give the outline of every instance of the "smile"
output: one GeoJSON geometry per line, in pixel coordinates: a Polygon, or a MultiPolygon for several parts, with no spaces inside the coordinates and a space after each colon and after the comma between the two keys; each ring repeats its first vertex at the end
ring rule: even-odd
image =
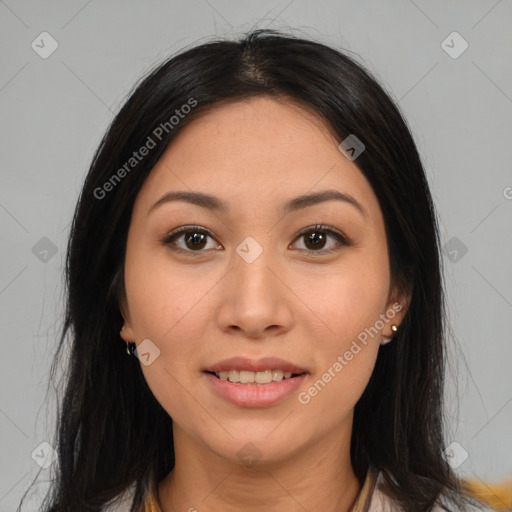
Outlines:
{"type": "Polygon", "coordinates": [[[234,370],[215,372],[214,373],[219,379],[233,383],[248,384],[254,383],[259,384],[268,384],[272,382],[277,382],[291,378],[294,374],[289,371],[284,371],[279,369],[267,370],[254,372],[254,371],[239,370],[234,370]]]}
{"type": "Polygon", "coordinates": [[[308,374],[304,373],[297,375],[279,370],[269,370],[257,372],[232,370],[220,372],[218,376],[215,372],[203,372],[210,388],[217,396],[238,407],[253,408],[260,408],[272,406],[284,400],[297,392],[308,374]],[[230,379],[233,373],[233,378],[238,380],[234,383],[230,379]]]}

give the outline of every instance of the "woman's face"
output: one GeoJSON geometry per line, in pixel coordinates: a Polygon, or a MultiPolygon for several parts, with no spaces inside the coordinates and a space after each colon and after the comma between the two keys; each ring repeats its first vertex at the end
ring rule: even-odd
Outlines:
{"type": "Polygon", "coordinates": [[[144,375],[157,400],[173,419],[176,443],[186,439],[203,451],[237,463],[251,456],[269,462],[282,460],[323,442],[346,443],[350,437],[353,409],[369,381],[377,357],[382,335],[392,337],[391,324],[399,324],[406,310],[404,301],[391,288],[385,226],[377,198],[361,171],[337,149],[339,143],[315,115],[287,101],[261,97],[216,108],[193,122],[181,132],[151,172],[136,200],[128,236],[125,270],[127,302],[123,307],[124,320],[123,339],[143,344],[138,350],[144,375]],[[175,201],[165,195],[178,192],[190,195],[175,201]],[[212,199],[193,200],[193,194],[206,194],[212,199]],[[283,379],[289,370],[303,375],[283,379]],[[187,227],[183,233],[173,235],[178,228],[187,227]],[[213,370],[230,372],[215,376],[213,370]],[[261,358],[281,358],[260,362],[261,358]],[[232,383],[226,377],[244,382],[232,383]]]}

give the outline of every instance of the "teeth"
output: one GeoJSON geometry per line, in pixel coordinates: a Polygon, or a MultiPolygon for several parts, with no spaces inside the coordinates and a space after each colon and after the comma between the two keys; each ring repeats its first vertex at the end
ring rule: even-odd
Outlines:
{"type": "MultiPolygon", "coordinates": [[[[259,383],[260,384],[265,384],[269,383],[273,381],[273,375],[271,370],[267,370],[260,372],[254,373],[254,378],[255,382],[259,383]]],[[[252,373],[254,372],[246,372],[248,373],[252,373]]]]}
{"type": "Polygon", "coordinates": [[[281,370],[275,369],[273,370],[272,371],[272,380],[274,381],[278,381],[282,380],[284,376],[284,372],[281,370]]]}
{"type": "Polygon", "coordinates": [[[243,370],[241,371],[234,370],[217,372],[214,374],[222,380],[234,383],[240,383],[245,384],[249,383],[266,384],[279,381],[290,378],[292,376],[292,372],[287,372],[277,369],[256,372],[243,370]]]}
{"type": "Polygon", "coordinates": [[[255,380],[255,373],[250,371],[241,371],[239,372],[240,378],[240,382],[243,383],[253,383],[255,380]]]}

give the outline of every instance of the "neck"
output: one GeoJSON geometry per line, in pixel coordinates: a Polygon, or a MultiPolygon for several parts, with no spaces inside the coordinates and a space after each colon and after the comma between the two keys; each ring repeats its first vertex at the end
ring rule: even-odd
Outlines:
{"type": "Polygon", "coordinates": [[[350,461],[350,442],[341,442],[342,436],[332,439],[326,437],[319,442],[296,453],[285,460],[275,461],[257,461],[252,467],[222,458],[212,452],[207,452],[181,430],[174,426],[175,466],[168,476],[158,484],[158,496],[161,512],[197,511],[254,512],[264,510],[270,512],[286,510],[290,512],[303,512],[307,510],[321,510],[325,512],[346,512],[350,511],[361,489],[362,484],[355,475],[350,461]]]}

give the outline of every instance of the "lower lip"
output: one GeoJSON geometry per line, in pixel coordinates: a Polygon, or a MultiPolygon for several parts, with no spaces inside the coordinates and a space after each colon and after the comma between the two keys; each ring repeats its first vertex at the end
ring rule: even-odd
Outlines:
{"type": "Polygon", "coordinates": [[[214,375],[205,372],[206,379],[210,382],[216,392],[226,400],[240,407],[250,407],[254,408],[271,406],[287,398],[297,390],[304,380],[307,374],[303,374],[295,377],[274,382],[267,384],[240,384],[222,380],[214,375]]]}

